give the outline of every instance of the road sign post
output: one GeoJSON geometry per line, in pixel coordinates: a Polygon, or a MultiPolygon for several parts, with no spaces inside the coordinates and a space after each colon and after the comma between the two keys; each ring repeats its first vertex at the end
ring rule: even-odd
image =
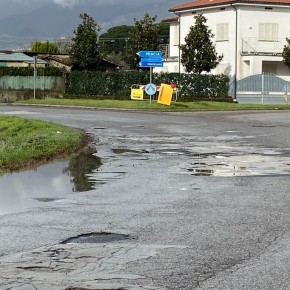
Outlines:
{"type": "MultiPolygon", "coordinates": [[[[153,67],[163,67],[162,51],[153,51],[141,50],[143,51],[139,51],[137,54],[141,59],[141,61],[139,63],[139,67],[148,68],[150,68],[150,83],[147,85],[151,85],[152,83],[152,73],[153,67]]],[[[150,96],[150,105],[151,103],[151,94],[150,96]]],[[[156,93],[156,92],[157,91],[153,92],[156,93]]]]}
{"type": "Polygon", "coordinates": [[[152,95],[154,95],[155,94],[157,90],[156,86],[152,83],[150,81],[150,83],[146,85],[145,89],[146,95],[147,93],[150,97],[150,105],[152,102],[152,95]]]}

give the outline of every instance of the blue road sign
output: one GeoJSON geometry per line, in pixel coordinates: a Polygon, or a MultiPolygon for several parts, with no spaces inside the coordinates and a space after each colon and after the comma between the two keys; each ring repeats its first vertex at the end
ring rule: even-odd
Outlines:
{"type": "Polygon", "coordinates": [[[145,51],[140,51],[136,54],[142,58],[145,57],[158,57],[162,58],[162,52],[160,51],[149,51],[143,50],[145,51]]]}
{"type": "Polygon", "coordinates": [[[140,63],[139,61],[139,66],[142,67],[163,67],[163,62],[148,62],[144,59],[142,59],[140,63]]]}
{"type": "Polygon", "coordinates": [[[147,63],[152,62],[156,63],[159,62],[163,62],[163,61],[162,57],[147,57],[149,58],[145,57],[147,58],[141,58],[141,62],[149,62],[147,63]]]}
{"type": "Polygon", "coordinates": [[[146,85],[145,90],[146,94],[150,95],[150,96],[155,94],[157,90],[156,86],[154,85],[156,84],[150,83],[146,85]]]}

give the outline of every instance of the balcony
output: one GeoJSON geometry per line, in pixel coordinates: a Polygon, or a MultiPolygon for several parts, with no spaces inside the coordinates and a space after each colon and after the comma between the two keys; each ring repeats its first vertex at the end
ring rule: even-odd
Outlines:
{"type": "Polygon", "coordinates": [[[243,38],[242,41],[242,45],[241,54],[244,55],[270,55],[277,56],[275,55],[281,56],[284,47],[287,43],[285,38],[278,39],[274,40],[262,40],[258,38],[243,38]]]}

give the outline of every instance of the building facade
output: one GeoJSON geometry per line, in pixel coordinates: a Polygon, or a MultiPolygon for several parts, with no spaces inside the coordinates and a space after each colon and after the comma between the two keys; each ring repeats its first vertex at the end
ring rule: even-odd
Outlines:
{"type": "Polygon", "coordinates": [[[290,37],[290,0],[273,0],[253,1],[242,0],[238,1],[218,0],[199,0],[188,3],[179,5],[172,7],[169,11],[175,14],[175,17],[169,20],[170,26],[170,41],[168,53],[165,57],[164,66],[162,69],[155,69],[155,71],[174,72],[185,72],[180,60],[181,53],[179,45],[184,43],[184,40],[189,31],[190,27],[195,24],[194,16],[200,14],[204,15],[207,20],[206,24],[214,35],[213,43],[215,44],[217,53],[223,55],[223,60],[211,73],[218,74],[226,74],[235,79],[241,79],[251,75],[265,73],[273,74],[284,79],[290,80],[290,70],[282,61],[282,52],[286,42],[286,38],[290,37]]]}
{"type": "Polygon", "coordinates": [[[35,64],[38,67],[45,67],[48,63],[40,59],[36,59],[36,60],[32,57],[20,52],[11,52],[7,51],[5,52],[0,52],[0,67],[34,67],[35,64]]]}

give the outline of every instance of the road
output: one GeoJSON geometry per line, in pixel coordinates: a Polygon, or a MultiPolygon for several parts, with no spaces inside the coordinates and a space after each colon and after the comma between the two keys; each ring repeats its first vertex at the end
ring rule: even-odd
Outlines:
{"type": "Polygon", "coordinates": [[[1,216],[0,223],[0,289],[208,289],[233,290],[269,289],[273,290],[290,289],[290,145],[290,111],[238,112],[200,112],[190,113],[150,112],[53,108],[22,107],[2,105],[0,109],[0,114],[21,116],[52,121],[83,129],[94,138],[94,145],[103,165],[91,176],[107,173],[114,177],[89,192],[74,193],[60,202],[52,202],[40,207],[1,216]],[[61,244],[63,240],[87,233],[108,233],[128,235],[129,239],[98,244],[61,244]]]}

